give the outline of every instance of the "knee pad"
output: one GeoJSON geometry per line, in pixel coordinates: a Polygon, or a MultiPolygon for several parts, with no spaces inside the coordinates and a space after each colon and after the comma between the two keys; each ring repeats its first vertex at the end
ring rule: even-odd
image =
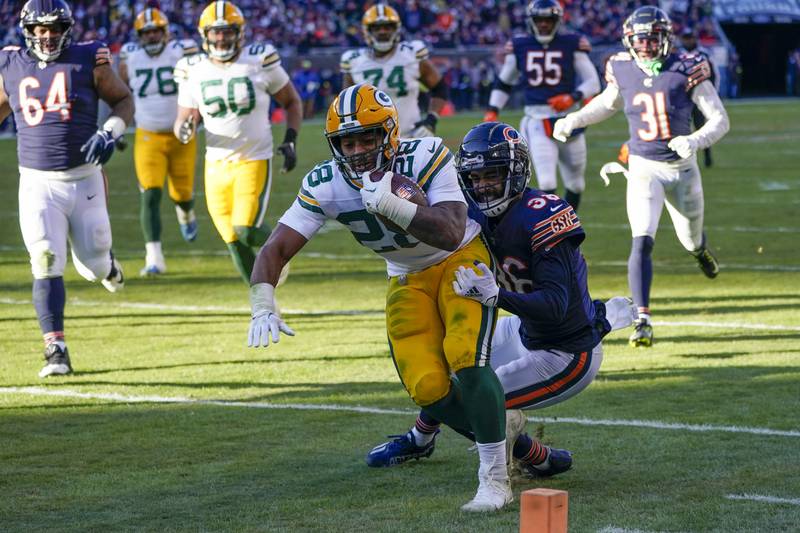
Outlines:
{"type": "Polygon", "coordinates": [[[421,376],[413,383],[408,383],[408,392],[412,399],[417,405],[422,407],[430,405],[443,398],[447,395],[450,389],[450,379],[448,374],[443,373],[427,373],[421,376]]]}
{"type": "Polygon", "coordinates": [[[639,236],[633,238],[631,252],[631,256],[650,257],[654,246],[654,239],[649,236],[639,236]]]}
{"type": "Polygon", "coordinates": [[[63,275],[66,262],[66,257],[59,257],[57,253],[50,247],[48,241],[41,241],[30,247],[30,261],[32,274],[35,279],[44,279],[48,278],[59,277],[63,275]]]}

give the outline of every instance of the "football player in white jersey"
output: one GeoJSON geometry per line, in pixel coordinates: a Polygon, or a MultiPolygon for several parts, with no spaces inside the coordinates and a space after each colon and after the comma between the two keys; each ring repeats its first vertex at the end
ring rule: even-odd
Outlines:
{"type": "Polygon", "coordinates": [[[245,281],[249,281],[255,259],[254,249],[263,245],[270,232],[264,223],[271,188],[273,143],[269,114],[271,96],[287,111],[287,128],[285,138],[278,150],[284,157],[283,171],[291,171],[296,164],[295,143],[302,116],[302,103],[273,46],[265,43],[244,44],[245,20],[240,10],[229,1],[215,1],[205,8],[200,17],[199,28],[206,54],[186,57],[175,67],[175,78],[179,81],[178,114],[174,124],[174,134],[181,142],[188,143],[194,135],[196,126],[201,116],[205,127],[206,148],[205,163],[205,190],[208,209],[216,228],[227,245],[237,269],[245,281]]]}
{"type": "Polygon", "coordinates": [[[467,204],[459,186],[452,155],[439,137],[399,139],[397,111],[388,95],[370,84],[358,84],[342,91],[328,109],[325,133],[334,159],[318,164],[303,180],[295,202],[282,217],[266,245],[260,250],[251,281],[252,317],[248,344],[256,347],[279,341],[280,333],[295,335],[278,312],[273,295],[283,266],[319,231],[327,219],[335,219],[348,228],[357,241],[386,259],[389,278],[386,300],[386,324],[391,353],[403,385],[416,404],[454,423],[459,430],[474,431],[480,460],[478,493],[462,508],[467,511],[490,511],[500,509],[513,500],[506,469],[505,422],[503,391],[488,363],[491,338],[496,318],[495,309],[456,295],[452,285],[456,270],[493,259],[480,236],[480,225],[467,217],[467,204]],[[392,193],[393,173],[401,174],[417,183],[426,195],[428,205],[420,206],[392,193]]]}
{"type": "Polygon", "coordinates": [[[447,86],[439,72],[429,59],[429,53],[425,43],[419,40],[400,41],[401,22],[397,11],[385,4],[379,3],[369,8],[362,17],[362,31],[367,47],[347,51],[341,56],[340,68],[343,75],[343,87],[348,87],[357,83],[368,83],[376,86],[391,97],[398,111],[400,123],[400,136],[412,138],[434,135],[439,115],[448,98],[447,86]],[[431,95],[430,110],[423,119],[419,105],[420,83],[428,89],[431,95]]]}
{"type": "Polygon", "coordinates": [[[167,17],[157,8],[147,8],[136,17],[134,25],[139,41],[125,44],[120,51],[119,75],[131,89],[135,102],[135,117],[136,125],[134,159],[140,191],[140,218],[146,249],[145,265],[139,274],[143,276],[155,276],[166,272],[166,265],[161,246],[161,229],[160,204],[165,178],[167,178],[169,196],[174,202],[182,236],[188,242],[195,241],[197,234],[197,223],[193,208],[194,202],[193,192],[196,151],[196,142],[193,138],[188,144],[181,144],[174,136],[172,131],[177,112],[177,84],[173,77],[173,70],[177,62],[186,55],[196,54],[199,50],[193,40],[170,40],[167,17]]]}

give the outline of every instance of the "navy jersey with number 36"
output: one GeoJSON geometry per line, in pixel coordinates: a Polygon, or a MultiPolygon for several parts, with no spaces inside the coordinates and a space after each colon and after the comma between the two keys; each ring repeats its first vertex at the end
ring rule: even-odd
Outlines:
{"type": "Polygon", "coordinates": [[[79,149],[97,131],[98,97],[94,82],[94,67],[109,64],[111,60],[109,49],[103,43],[91,41],[68,46],[53,62],[41,62],[30,54],[26,48],[8,47],[0,51],[0,75],[4,89],[8,95],[18,130],[17,139],[19,166],[39,170],[66,170],[85,164],[85,156],[79,149]]]}
{"type": "Polygon", "coordinates": [[[470,205],[469,216],[480,223],[492,253],[497,262],[497,279],[502,289],[520,295],[548,294],[535,304],[538,308],[547,307],[546,299],[557,293],[563,297],[564,315],[554,318],[546,313],[526,312],[522,302],[519,309],[507,309],[520,316],[522,341],[528,349],[558,349],[575,353],[593,348],[608,330],[597,326],[598,321],[603,322],[604,310],[598,315],[598,302],[593,302],[589,294],[587,282],[588,268],[579,248],[585,234],[577,215],[569,204],[558,196],[529,188],[498,222],[485,216],[474,205],[470,205]],[[550,276],[551,269],[555,269],[560,276],[550,276]]]}
{"type": "Polygon", "coordinates": [[[628,143],[630,154],[658,161],[679,160],[679,155],[667,146],[673,137],[688,135],[692,132],[690,121],[694,104],[691,98],[692,89],[712,76],[710,66],[702,56],[694,54],[671,54],[666,58],[658,75],[650,76],[639,67],[628,52],[622,52],[610,57],[606,67],[606,81],[618,88],[624,101],[624,111],[628,121],[630,137],[628,143]]]}
{"type": "Polygon", "coordinates": [[[590,44],[586,38],[576,34],[566,33],[558,33],[549,44],[541,44],[534,36],[528,35],[514,37],[506,46],[506,52],[515,54],[517,69],[522,76],[520,82],[525,88],[524,94],[525,105],[546,105],[548,98],[560,94],[573,92],[576,88],[576,78],[574,64],[574,53],[579,52],[590,52],[590,44]]]}

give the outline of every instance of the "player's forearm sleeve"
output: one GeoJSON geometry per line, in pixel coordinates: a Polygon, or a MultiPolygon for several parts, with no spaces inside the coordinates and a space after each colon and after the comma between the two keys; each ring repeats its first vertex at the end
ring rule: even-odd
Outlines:
{"type": "Polygon", "coordinates": [[[578,76],[579,82],[575,90],[581,92],[584,98],[596,95],[600,92],[600,81],[597,71],[589,58],[588,54],[580,52],[576,52],[574,56],[574,64],[575,70],[578,76]]]}
{"type": "Polygon", "coordinates": [[[575,120],[575,128],[583,127],[603,121],[615,114],[622,106],[622,98],[618,88],[613,84],[608,84],[605,90],[593,99],[584,107],[578,111],[570,114],[575,120]]]}
{"type": "Polygon", "coordinates": [[[526,294],[513,292],[500,288],[499,293],[498,306],[503,309],[523,318],[528,317],[541,321],[562,322],[566,314],[569,300],[568,288],[571,282],[571,273],[568,254],[572,252],[572,246],[563,243],[558,245],[536,264],[534,274],[534,281],[537,287],[536,291],[526,294]]]}
{"type": "Polygon", "coordinates": [[[507,103],[510,96],[509,92],[496,88],[494,88],[490,94],[489,102],[489,106],[499,109],[503,109],[507,103]]]}
{"type": "Polygon", "coordinates": [[[706,119],[706,123],[699,129],[689,136],[698,142],[698,148],[707,148],[715,143],[725,135],[729,129],[729,121],[727,113],[713,85],[710,81],[706,80],[694,88],[692,92],[692,100],[700,110],[706,119]]]}

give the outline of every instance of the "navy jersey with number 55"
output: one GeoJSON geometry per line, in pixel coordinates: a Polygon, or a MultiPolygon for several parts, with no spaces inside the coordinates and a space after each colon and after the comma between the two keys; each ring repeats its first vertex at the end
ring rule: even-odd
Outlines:
{"type": "Polygon", "coordinates": [[[576,88],[576,77],[574,64],[576,52],[589,52],[591,48],[588,39],[577,34],[558,33],[549,44],[542,44],[533,35],[516,36],[506,46],[506,52],[515,54],[517,71],[522,75],[520,82],[525,88],[524,95],[525,105],[547,105],[547,99],[559,94],[573,92],[576,88]]]}
{"type": "Polygon", "coordinates": [[[472,204],[468,215],[480,223],[490,249],[497,262],[497,277],[500,287],[499,305],[521,318],[521,338],[527,349],[557,349],[573,353],[592,349],[610,329],[606,320],[604,303],[592,301],[587,284],[587,266],[579,248],[585,234],[577,215],[568,203],[555,195],[528,188],[501,219],[488,218],[472,204]]]}
{"type": "Polygon", "coordinates": [[[0,51],[0,78],[11,105],[18,130],[17,139],[19,166],[27,168],[49,171],[70,169],[85,164],[85,156],[79,149],[97,131],[98,97],[94,82],[94,67],[111,63],[110,50],[103,43],[92,41],[68,46],[54,61],[45,63],[32,56],[27,49],[18,47],[7,47],[0,51]]]}
{"type": "Polygon", "coordinates": [[[679,155],[667,146],[673,137],[688,135],[692,132],[690,121],[694,104],[691,98],[692,89],[711,77],[710,65],[702,56],[694,54],[671,54],[666,58],[658,75],[650,76],[639,67],[628,52],[620,52],[609,59],[606,68],[606,81],[617,87],[624,101],[624,111],[628,121],[630,137],[628,144],[630,154],[658,161],[670,161],[679,159],[679,155]]]}

